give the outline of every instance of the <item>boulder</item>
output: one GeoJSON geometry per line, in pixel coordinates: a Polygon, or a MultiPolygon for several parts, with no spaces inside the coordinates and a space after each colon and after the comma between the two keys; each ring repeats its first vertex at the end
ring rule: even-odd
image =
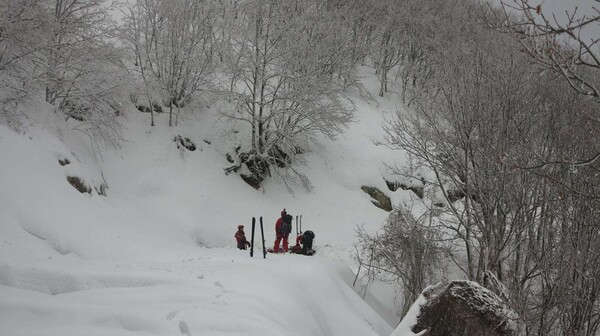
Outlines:
{"type": "Polygon", "coordinates": [[[182,137],[181,135],[177,135],[173,140],[176,144],[178,149],[183,150],[181,149],[186,149],[190,151],[195,151],[197,147],[196,146],[188,137],[182,137]]]}
{"type": "Polygon", "coordinates": [[[412,185],[412,186],[396,181],[390,181],[386,179],[384,179],[389,190],[391,191],[395,191],[398,189],[408,190],[412,191],[415,195],[421,199],[424,197],[424,186],[416,186],[412,185]]]}
{"type": "Polygon", "coordinates": [[[374,205],[388,212],[392,211],[392,206],[390,198],[382,192],[382,191],[375,187],[363,185],[360,189],[367,193],[373,199],[372,202],[374,205]]]}
{"type": "Polygon", "coordinates": [[[70,164],[70,160],[69,160],[66,158],[59,158],[58,161],[61,166],[65,166],[69,164],[70,164]]]}
{"type": "Polygon", "coordinates": [[[515,322],[517,315],[493,292],[472,281],[454,281],[446,286],[439,286],[427,293],[427,302],[422,305],[416,324],[411,328],[415,334],[427,329],[426,336],[510,336],[517,335],[515,322]]]}
{"type": "MultiPolygon", "coordinates": [[[[138,109],[138,111],[147,113],[152,112],[152,111],[149,106],[141,104],[137,105],[136,104],[136,108],[138,109]]],[[[158,104],[154,103],[153,106],[153,111],[157,113],[162,113],[163,111],[162,106],[158,104]]]]}
{"type": "Polygon", "coordinates": [[[239,174],[243,181],[244,181],[249,185],[253,187],[253,188],[257,190],[260,189],[262,180],[254,175],[239,174]]]}
{"type": "Polygon", "coordinates": [[[86,182],[82,179],[76,176],[67,176],[67,181],[77,190],[82,193],[87,193],[91,194],[92,190],[92,188],[86,184],[86,182]]]}
{"type": "MultiPolygon", "coordinates": [[[[77,190],[82,193],[87,193],[91,195],[92,193],[92,187],[83,179],[77,176],[67,176],[67,181],[77,190]]],[[[104,182],[99,185],[92,186],[98,195],[107,197],[108,183],[104,182]]]]}

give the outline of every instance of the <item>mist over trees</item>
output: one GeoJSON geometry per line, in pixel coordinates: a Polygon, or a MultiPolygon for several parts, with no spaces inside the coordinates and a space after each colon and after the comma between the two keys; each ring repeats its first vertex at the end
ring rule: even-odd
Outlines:
{"type": "Polygon", "coordinates": [[[319,138],[335,138],[352,122],[354,106],[347,93],[363,92],[358,75],[359,66],[372,67],[379,81],[378,96],[399,92],[399,102],[408,107],[385,126],[388,144],[409,154],[413,166],[397,171],[406,177],[426,170],[425,193],[430,208],[420,217],[401,207],[392,212],[380,233],[359,232],[358,259],[371,276],[399,283],[405,291],[404,312],[426,286],[444,278],[447,268],[457,268],[465,278],[484,284],[494,277],[505,285],[508,304],[517,311],[524,335],[596,335],[600,328],[600,188],[600,123],[598,115],[598,54],[595,39],[584,39],[577,33],[600,18],[596,11],[581,20],[556,21],[528,1],[504,2],[504,8],[463,0],[225,0],[197,1],[137,0],[119,5],[107,0],[0,0],[0,122],[18,129],[25,119],[18,107],[29,101],[46,101],[55,113],[102,146],[120,144],[122,107],[135,105],[140,111],[151,113],[151,125],[156,126],[155,113],[169,113],[168,126],[177,126],[188,115],[203,112],[198,107],[208,95],[221,100],[220,113],[239,130],[240,146],[226,171],[243,173],[257,184],[275,173],[311,185],[294,167],[319,138]],[[110,19],[115,11],[123,14],[121,22],[110,19]]]}

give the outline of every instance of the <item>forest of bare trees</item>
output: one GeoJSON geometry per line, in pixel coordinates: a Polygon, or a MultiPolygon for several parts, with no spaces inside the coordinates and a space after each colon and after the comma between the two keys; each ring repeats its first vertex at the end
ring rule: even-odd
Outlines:
{"type": "Polygon", "coordinates": [[[123,107],[132,105],[154,117],[155,113],[169,113],[169,127],[185,121],[184,116],[202,112],[197,107],[208,95],[223,100],[222,119],[243,126],[241,148],[228,172],[244,167],[258,184],[273,173],[295,175],[309,185],[293,166],[320,136],[334,138],[352,122],[354,106],[347,93],[363,91],[357,72],[360,65],[373,68],[379,81],[379,97],[398,91],[398,103],[408,107],[385,126],[389,146],[408,154],[413,165],[397,172],[404,176],[426,171],[425,196],[429,209],[419,217],[400,207],[393,211],[379,234],[359,230],[358,259],[373,275],[404,286],[404,313],[424,287],[445,278],[448,269],[456,269],[462,277],[485,284],[492,277],[503,283],[508,304],[517,312],[523,335],[556,335],[591,336],[600,333],[600,178],[599,57],[596,38],[582,37],[581,31],[600,20],[599,11],[560,20],[530,1],[506,1],[497,7],[486,3],[460,0],[211,0],[136,0],[121,4],[107,0],[0,0],[0,122],[17,129],[24,121],[18,107],[32,101],[46,101],[61,118],[77,121],[77,128],[100,146],[119,146],[123,107]]]}
{"type": "Polygon", "coordinates": [[[399,174],[408,175],[424,170],[431,172],[425,186],[426,192],[435,200],[419,220],[410,219],[401,211],[392,213],[386,226],[402,226],[400,237],[417,234],[414,239],[404,241],[383,236],[374,236],[360,231],[359,259],[375,273],[386,267],[382,278],[400,282],[410,302],[423,288],[414,286],[412,279],[426,279],[423,284],[435,283],[446,266],[455,267],[466,278],[485,284],[492,277],[503,283],[509,305],[517,311],[523,335],[597,335],[600,327],[600,262],[596,256],[600,254],[599,195],[599,139],[598,104],[594,90],[596,77],[595,56],[585,45],[561,44],[560,29],[576,39],[570,28],[555,27],[537,18],[536,8],[524,1],[519,3],[525,14],[462,1],[430,2],[420,2],[423,17],[412,15],[415,24],[430,22],[432,26],[418,31],[399,31],[408,47],[398,47],[411,55],[412,49],[429,51],[401,62],[398,71],[405,85],[405,101],[410,107],[410,113],[400,113],[386,128],[389,145],[407,152],[414,162],[414,171],[400,169],[399,174]],[[390,249],[421,258],[403,267],[403,273],[394,269],[398,264],[389,253],[390,249]],[[414,244],[415,240],[432,240],[433,244],[414,244]],[[416,224],[422,226],[421,230],[410,229],[416,224]]]}

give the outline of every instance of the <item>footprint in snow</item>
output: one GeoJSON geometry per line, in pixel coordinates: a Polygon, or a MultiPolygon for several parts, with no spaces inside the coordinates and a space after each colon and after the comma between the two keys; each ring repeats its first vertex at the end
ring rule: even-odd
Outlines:
{"type": "Polygon", "coordinates": [[[172,320],[179,312],[180,311],[173,311],[166,315],[166,319],[168,320],[172,320]]]}
{"type": "Polygon", "coordinates": [[[180,320],[179,323],[179,328],[182,335],[187,336],[192,336],[191,332],[190,332],[188,324],[183,320],[180,320]]]}
{"type": "Polygon", "coordinates": [[[220,298],[223,294],[227,293],[227,290],[224,289],[224,287],[220,281],[216,281],[215,283],[214,281],[214,285],[220,288],[221,289],[221,293],[219,293],[215,294],[215,298],[220,298]]]}

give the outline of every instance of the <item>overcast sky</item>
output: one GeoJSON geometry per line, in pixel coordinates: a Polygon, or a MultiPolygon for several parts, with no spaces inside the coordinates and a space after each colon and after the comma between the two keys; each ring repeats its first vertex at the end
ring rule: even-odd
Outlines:
{"type": "Polygon", "coordinates": [[[592,16],[598,13],[593,9],[594,7],[598,8],[600,7],[598,1],[590,0],[547,0],[543,1],[532,1],[532,3],[542,3],[542,9],[545,13],[548,12],[554,12],[558,16],[566,17],[565,11],[572,13],[577,9],[577,16],[580,17],[584,15],[588,17],[592,16]]]}
{"type": "MultiPolygon", "coordinates": [[[[567,12],[571,15],[576,12],[575,18],[580,19],[585,16],[587,18],[600,15],[596,9],[600,9],[600,0],[530,0],[529,3],[533,6],[542,5],[542,10],[547,17],[550,17],[553,12],[559,22],[564,24],[568,19],[567,12]]],[[[582,35],[591,39],[596,39],[600,38],[600,22],[596,22],[587,26],[582,35]]],[[[506,4],[514,4],[514,0],[502,0],[506,4]]],[[[491,0],[491,1],[499,4],[501,0],[491,0]]]]}
{"type": "MultiPolygon", "coordinates": [[[[593,8],[600,8],[600,2],[595,0],[530,0],[529,3],[533,6],[537,6],[538,4],[542,4],[542,9],[545,14],[553,12],[559,16],[565,17],[565,10],[572,14],[577,8],[578,18],[583,15],[590,16],[596,13],[593,8]]],[[[492,0],[492,2],[498,3],[503,2],[507,4],[514,4],[514,0],[492,0]]]]}

